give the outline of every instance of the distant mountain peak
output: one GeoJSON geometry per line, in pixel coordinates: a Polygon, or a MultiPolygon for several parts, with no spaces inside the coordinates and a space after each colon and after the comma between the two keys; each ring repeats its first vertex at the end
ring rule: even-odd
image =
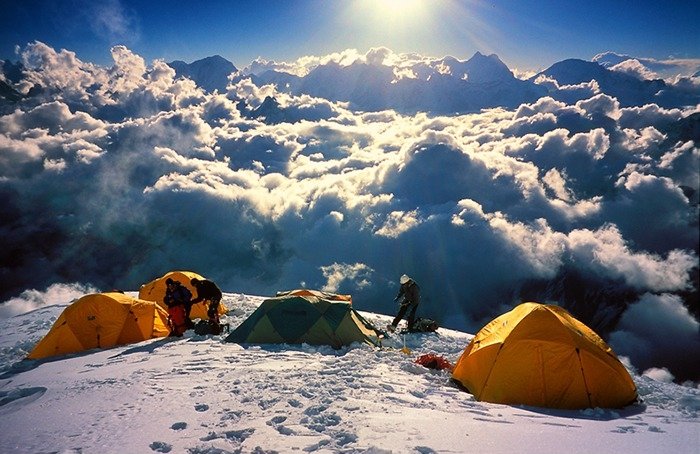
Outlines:
{"type": "Polygon", "coordinates": [[[192,64],[199,62],[219,62],[221,63],[233,65],[230,61],[221,56],[217,54],[215,55],[206,57],[196,61],[192,64]]]}
{"type": "Polygon", "coordinates": [[[504,64],[496,54],[485,55],[477,51],[464,65],[465,71],[467,75],[467,81],[478,83],[507,80],[515,78],[512,73],[505,63],[504,64]]]}
{"type": "Polygon", "coordinates": [[[191,79],[199,86],[208,91],[218,90],[222,92],[225,91],[228,84],[230,74],[238,71],[232,62],[217,54],[188,63],[180,60],[176,60],[167,64],[175,69],[177,77],[186,77],[191,79]]]}
{"type": "Polygon", "coordinates": [[[491,54],[485,55],[487,54],[483,54],[479,51],[476,51],[472,57],[471,56],[470,60],[475,59],[485,58],[490,59],[494,59],[500,61],[499,57],[495,54],[491,54]]]}

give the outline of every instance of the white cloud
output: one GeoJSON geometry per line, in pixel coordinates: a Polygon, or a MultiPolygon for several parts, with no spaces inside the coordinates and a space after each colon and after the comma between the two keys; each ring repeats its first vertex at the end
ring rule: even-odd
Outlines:
{"type": "Polygon", "coordinates": [[[677,108],[671,109],[664,109],[655,104],[647,104],[640,107],[630,107],[621,109],[619,122],[622,127],[627,128],[642,129],[651,126],[665,126],[684,117],[683,111],[677,108]]]}
{"type": "Polygon", "coordinates": [[[111,90],[118,92],[128,92],[132,91],[141,85],[144,76],[146,72],[146,64],[143,58],[133,53],[124,46],[118,45],[111,48],[111,54],[115,64],[110,68],[109,73],[110,86],[111,90]]]}
{"type": "Polygon", "coordinates": [[[25,290],[18,296],[10,299],[0,304],[0,318],[7,318],[22,314],[48,306],[59,304],[66,305],[88,293],[94,293],[96,289],[77,283],[72,284],[51,284],[45,291],[33,290],[25,290]]]}
{"type": "MultiPolygon", "coordinates": [[[[687,361],[688,358],[697,358],[700,353],[700,323],[691,315],[678,296],[667,294],[645,294],[635,303],[629,306],[621,318],[618,329],[610,336],[610,343],[617,353],[630,357],[634,364],[642,370],[665,364],[669,370],[674,370],[673,375],[682,380],[697,375],[700,365],[695,361],[687,361]]],[[[667,380],[667,375],[656,372],[654,376],[667,380]]]]}
{"type": "Polygon", "coordinates": [[[374,232],[378,235],[394,238],[398,237],[403,233],[418,225],[419,221],[416,210],[407,212],[395,211],[389,213],[384,224],[374,232]]]}
{"type": "Polygon", "coordinates": [[[553,168],[548,171],[542,178],[547,187],[552,190],[554,194],[558,199],[568,202],[572,200],[571,192],[566,188],[565,172],[563,176],[557,169],[553,168]]]}
{"type": "Polygon", "coordinates": [[[657,74],[644,65],[637,59],[629,59],[610,67],[611,70],[631,75],[643,80],[651,80],[660,78],[657,74]]]}
{"type": "Polygon", "coordinates": [[[350,289],[355,290],[360,290],[371,285],[371,276],[374,270],[364,264],[360,263],[349,264],[343,263],[333,263],[333,264],[320,267],[324,277],[328,282],[320,289],[324,291],[338,292],[342,285],[347,283],[351,284],[350,289]]]}
{"type": "Polygon", "coordinates": [[[18,170],[25,164],[36,162],[43,159],[45,153],[35,141],[27,139],[25,140],[18,140],[10,138],[4,135],[0,135],[0,176],[6,176],[15,175],[18,170]]]}
{"type": "Polygon", "coordinates": [[[700,69],[700,59],[683,59],[677,58],[657,59],[639,56],[635,57],[613,52],[604,52],[594,56],[592,60],[612,69],[625,71],[629,66],[640,67],[636,71],[644,73],[658,73],[660,77],[670,78],[678,76],[688,76],[697,73],[700,69]]]}
{"type": "Polygon", "coordinates": [[[656,381],[664,383],[672,383],[675,377],[670,372],[667,368],[651,368],[644,371],[642,375],[650,378],[656,381]]]}
{"type": "Polygon", "coordinates": [[[689,274],[692,269],[697,266],[698,258],[694,253],[678,250],[670,250],[665,259],[657,255],[644,252],[633,252],[626,243],[619,230],[614,225],[607,225],[593,231],[583,229],[571,231],[568,236],[568,245],[575,261],[602,275],[622,279],[629,285],[640,290],[659,291],[671,291],[688,289],[691,285],[689,274]]]}
{"type": "MultiPolygon", "coordinates": [[[[693,175],[693,170],[682,170],[678,174],[681,178],[675,181],[665,176],[653,175],[652,171],[661,175],[673,173],[667,168],[656,170],[647,167],[643,172],[635,169],[622,173],[616,183],[617,197],[604,203],[602,215],[609,220],[616,223],[624,235],[641,247],[651,251],[670,251],[675,248],[686,249],[693,249],[697,243],[697,232],[690,227],[697,222],[697,207],[691,204],[680,184],[686,182],[686,178],[693,175]]],[[[697,191],[698,183],[696,179],[691,186],[691,191],[697,191]]],[[[689,154],[683,160],[693,163],[693,156],[689,154]]]]}
{"type": "Polygon", "coordinates": [[[562,256],[566,246],[566,236],[558,232],[554,232],[544,219],[539,219],[530,225],[518,222],[514,223],[509,222],[501,214],[497,213],[488,217],[489,224],[496,234],[501,235],[510,245],[519,256],[521,261],[525,261],[526,265],[532,270],[533,277],[553,278],[563,263],[562,256]]]}
{"type": "Polygon", "coordinates": [[[700,189],[700,147],[692,141],[683,143],[679,143],[662,155],[658,165],[659,170],[661,174],[668,177],[679,185],[684,185],[692,189],[697,193],[700,189]]]}

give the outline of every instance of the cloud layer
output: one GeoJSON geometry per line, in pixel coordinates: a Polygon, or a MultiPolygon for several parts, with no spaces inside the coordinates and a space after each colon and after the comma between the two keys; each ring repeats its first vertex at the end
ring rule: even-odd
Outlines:
{"type": "MultiPolygon", "coordinates": [[[[673,312],[682,323],[668,323],[667,330],[697,345],[697,306],[699,153],[699,107],[662,108],[655,104],[626,107],[600,90],[582,88],[569,100],[544,97],[512,109],[496,108],[463,115],[401,114],[392,110],[352,111],[348,104],[306,94],[292,95],[242,77],[232,82],[224,93],[207,93],[161,61],[147,62],[121,45],[113,48],[114,65],[106,69],[79,60],[73,53],[34,43],[24,50],[25,77],[16,89],[33,95],[18,103],[4,103],[0,124],[0,187],[5,205],[0,216],[0,233],[8,246],[0,253],[2,301],[31,288],[44,289],[55,283],[78,282],[104,290],[132,289],[172,269],[191,269],[216,280],[225,291],[267,295],[300,285],[353,294],[357,308],[392,314],[399,275],[410,274],[424,292],[420,315],[438,319],[442,325],[471,331],[525,297],[560,303],[604,334],[613,333],[620,350],[644,367],[666,367],[677,379],[689,376],[683,362],[647,355],[632,347],[643,332],[632,328],[635,321],[673,312]],[[575,274],[592,297],[581,304],[567,285],[575,274]]],[[[386,67],[389,56],[366,55],[367,63],[386,67]]]]}

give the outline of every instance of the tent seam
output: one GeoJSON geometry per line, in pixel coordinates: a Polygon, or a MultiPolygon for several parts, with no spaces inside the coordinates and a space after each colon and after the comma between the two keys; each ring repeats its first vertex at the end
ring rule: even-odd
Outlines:
{"type": "Polygon", "coordinates": [[[581,374],[586,392],[587,397],[589,405],[589,408],[593,408],[593,405],[591,400],[591,396],[585,374],[580,354],[580,349],[577,347],[575,350],[579,362],[581,374]]]}

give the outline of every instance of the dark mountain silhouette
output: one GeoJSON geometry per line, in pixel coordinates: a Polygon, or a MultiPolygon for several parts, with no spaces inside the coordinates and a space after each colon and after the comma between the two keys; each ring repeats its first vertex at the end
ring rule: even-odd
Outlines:
{"type": "Polygon", "coordinates": [[[21,62],[13,62],[9,60],[4,60],[0,62],[0,71],[4,76],[6,80],[10,83],[16,83],[20,81],[23,77],[23,73],[24,67],[21,62]]]}
{"type": "Polygon", "coordinates": [[[218,55],[208,57],[188,63],[178,60],[168,63],[175,70],[178,77],[186,77],[191,79],[196,82],[198,86],[208,91],[212,91],[217,90],[221,92],[225,91],[228,83],[228,78],[231,73],[237,72],[237,68],[229,61],[218,55]]]}
{"type": "Polygon", "coordinates": [[[9,60],[0,61],[0,73],[3,77],[0,77],[0,106],[11,106],[15,103],[21,100],[24,96],[11,85],[18,82],[23,78],[23,66],[20,62],[14,63],[9,60]]]}
{"type": "Polygon", "coordinates": [[[23,95],[16,90],[10,85],[4,81],[0,79],[0,102],[8,102],[12,103],[21,100],[23,95]]]}

